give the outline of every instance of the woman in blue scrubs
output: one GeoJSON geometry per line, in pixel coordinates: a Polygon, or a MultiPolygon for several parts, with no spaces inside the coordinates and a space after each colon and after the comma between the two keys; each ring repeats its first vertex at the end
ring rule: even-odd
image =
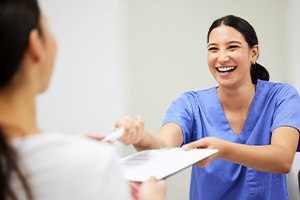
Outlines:
{"type": "Polygon", "coordinates": [[[254,28],[245,20],[236,16],[229,15],[215,20],[208,31],[207,40],[207,61],[211,73],[217,82],[218,86],[203,90],[185,92],[171,104],[166,113],[163,125],[157,133],[152,134],[145,130],[143,120],[139,117],[123,117],[115,123],[117,128],[121,127],[125,128],[125,134],[119,139],[126,144],[133,144],[137,150],[167,147],[177,147],[182,146],[187,149],[200,148],[214,148],[220,150],[217,154],[193,166],[190,190],[190,200],[231,200],[235,199],[244,200],[248,199],[263,200],[283,200],[288,199],[288,194],[285,174],[290,170],[298,144],[300,125],[300,100],[298,92],[291,86],[287,84],[269,82],[269,75],[266,69],[257,62],[259,51],[258,41],[254,28]]]}

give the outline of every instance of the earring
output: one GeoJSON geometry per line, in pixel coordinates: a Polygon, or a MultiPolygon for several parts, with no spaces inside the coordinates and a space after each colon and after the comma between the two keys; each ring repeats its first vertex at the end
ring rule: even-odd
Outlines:
{"type": "Polygon", "coordinates": [[[255,62],[254,60],[252,64],[255,65],[256,63],[256,59],[255,62]]]}

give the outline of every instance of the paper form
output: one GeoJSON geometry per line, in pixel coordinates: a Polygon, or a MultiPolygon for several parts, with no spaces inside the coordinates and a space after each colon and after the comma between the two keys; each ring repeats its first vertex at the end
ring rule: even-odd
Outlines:
{"type": "Polygon", "coordinates": [[[219,151],[215,149],[195,149],[187,151],[183,149],[178,147],[179,148],[172,148],[153,150],[148,150],[139,152],[125,157],[120,159],[120,161],[123,167],[125,178],[130,181],[142,182],[146,180],[152,175],[158,179],[163,179],[188,167],[214,154],[219,151]]]}

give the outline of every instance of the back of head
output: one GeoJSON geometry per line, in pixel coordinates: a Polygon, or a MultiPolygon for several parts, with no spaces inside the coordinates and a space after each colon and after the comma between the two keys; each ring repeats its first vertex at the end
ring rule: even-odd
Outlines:
{"type": "MultiPolygon", "coordinates": [[[[28,45],[30,31],[35,28],[39,30],[40,11],[36,0],[0,0],[0,90],[10,84],[10,82],[18,70],[23,57],[28,45]]],[[[21,171],[17,163],[17,155],[16,153],[5,136],[3,128],[0,122],[0,190],[0,199],[6,200],[4,199],[18,200],[10,185],[10,180],[13,173],[19,178],[28,199],[31,199],[31,193],[26,180],[21,171]]]]}
{"type": "MultiPolygon", "coordinates": [[[[254,45],[258,45],[258,39],[255,31],[251,24],[249,23],[245,20],[239,17],[232,15],[228,15],[214,21],[210,27],[207,36],[207,42],[209,42],[209,37],[212,30],[222,25],[230,26],[242,34],[243,36],[250,48],[254,48],[254,45]]],[[[268,71],[261,65],[255,62],[251,64],[251,68],[250,70],[252,82],[255,84],[257,81],[257,79],[266,80],[268,81],[270,77],[268,71]]]]}
{"type": "Polygon", "coordinates": [[[28,40],[30,31],[34,28],[39,28],[40,11],[36,0],[1,0],[0,3],[0,68],[0,88],[1,88],[7,85],[17,71],[26,49],[28,45],[28,40]]]}

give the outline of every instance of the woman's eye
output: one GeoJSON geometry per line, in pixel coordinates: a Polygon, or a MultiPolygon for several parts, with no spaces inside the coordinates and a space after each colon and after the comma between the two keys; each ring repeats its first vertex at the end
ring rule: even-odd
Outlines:
{"type": "Polygon", "coordinates": [[[215,47],[212,47],[208,48],[208,51],[216,51],[218,49],[215,47]]]}
{"type": "Polygon", "coordinates": [[[233,50],[239,48],[239,46],[233,45],[231,46],[229,46],[228,49],[233,50]]]}

